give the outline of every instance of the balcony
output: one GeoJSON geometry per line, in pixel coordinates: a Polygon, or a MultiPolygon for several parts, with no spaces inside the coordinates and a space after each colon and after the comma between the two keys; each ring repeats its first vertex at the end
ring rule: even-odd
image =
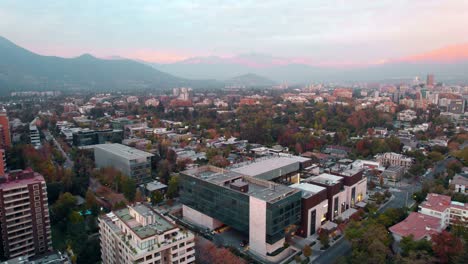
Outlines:
{"type": "MultiPolygon", "coordinates": [[[[7,198],[8,198],[19,195],[24,194],[29,194],[29,191],[26,187],[26,189],[19,191],[17,191],[6,194],[3,195],[4,199],[7,200],[7,198]]],[[[29,195],[28,196],[29,198],[29,195]]]]}

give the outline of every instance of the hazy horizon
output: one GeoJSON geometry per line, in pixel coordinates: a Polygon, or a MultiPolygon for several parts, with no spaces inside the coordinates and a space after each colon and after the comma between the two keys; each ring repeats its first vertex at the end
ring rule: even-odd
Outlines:
{"type": "Polygon", "coordinates": [[[99,57],[117,56],[154,62],[172,62],[194,57],[213,56],[228,57],[249,53],[269,54],[275,57],[288,58],[313,64],[330,65],[376,64],[392,59],[404,58],[442,48],[468,43],[468,34],[461,34],[467,31],[468,17],[464,12],[468,7],[468,2],[456,0],[440,1],[353,1],[352,6],[344,1],[271,1],[264,3],[243,0],[233,1],[165,1],[160,3],[144,1],[82,1],[76,2],[39,0],[25,3],[17,1],[5,0],[0,7],[0,31],[3,36],[24,47],[40,54],[73,57],[87,52],[99,57]]]}

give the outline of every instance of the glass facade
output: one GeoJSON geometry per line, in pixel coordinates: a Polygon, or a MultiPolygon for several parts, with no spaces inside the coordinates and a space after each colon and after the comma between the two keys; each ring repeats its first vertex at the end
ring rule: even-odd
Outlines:
{"type": "Polygon", "coordinates": [[[301,218],[301,191],[291,195],[274,203],[267,203],[267,209],[266,216],[267,228],[266,232],[267,234],[266,241],[271,244],[276,242],[284,237],[285,228],[291,225],[299,225],[301,218]]]}
{"type": "Polygon", "coordinates": [[[193,177],[187,176],[181,173],[179,179],[180,180],[179,187],[180,199],[182,203],[194,209],[220,221],[227,225],[232,227],[240,231],[248,234],[249,230],[249,196],[245,194],[216,185],[210,183],[193,177]]]}
{"type": "MultiPolygon", "coordinates": [[[[181,173],[179,179],[179,187],[180,199],[182,203],[194,209],[220,221],[233,228],[246,234],[249,234],[249,195],[244,193],[213,184],[181,173]]],[[[301,217],[301,192],[297,192],[273,203],[267,203],[266,210],[266,242],[272,244],[283,238],[284,238],[285,228],[291,225],[299,225],[301,217]]]]}

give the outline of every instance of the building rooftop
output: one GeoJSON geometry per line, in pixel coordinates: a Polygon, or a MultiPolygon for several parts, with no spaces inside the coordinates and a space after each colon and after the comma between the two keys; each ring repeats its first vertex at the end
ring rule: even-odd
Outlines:
{"type": "Polygon", "coordinates": [[[269,202],[274,202],[296,193],[300,191],[299,190],[275,183],[241,174],[240,173],[212,166],[204,166],[184,171],[183,174],[217,185],[218,185],[231,190],[238,191],[229,187],[231,184],[238,185],[242,182],[248,184],[248,191],[244,194],[269,202]]]}
{"type": "Polygon", "coordinates": [[[323,173],[317,176],[313,176],[306,179],[304,180],[307,182],[314,182],[323,184],[331,186],[336,184],[343,180],[343,178],[342,177],[326,173],[323,173]]]}
{"type": "Polygon", "coordinates": [[[451,184],[456,185],[461,185],[468,186],[468,178],[460,174],[458,174],[454,176],[451,182],[451,184]]]}
{"type": "Polygon", "coordinates": [[[37,183],[40,183],[45,181],[42,175],[36,172],[32,171],[32,169],[25,169],[27,170],[23,170],[11,171],[2,177],[0,177],[0,189],[6,190],[9,189],[15,188],[21,186],[37,183]]]}
{"type": "Polygon", "coordinates": [[[450,207],[451,201],[451,197],[449,196],[432,193],[428,193],[426,197],[426,200],[420,204],[420,208],[425,208],[439,212],[443,212],[450,207]]]}
{"type": "Polygon", "coordinates": [[[307,198],[312,196],[326,189],[325,187],[320,186],[308,183],[298,183],[294,184],[289,186],[289,187],[302,190],[302,196],[303,198],[307,198]]]}
{"type": "Polygon", "coordinates": [[[258,158],[252,161],[235,164],[230,167],[231,170],[242,174],[254,177],[259,176],[265,174],[271,174],[266,178],[271,179],[299,170],[301,161],[302,163],[311,159],[302,157],[290,155],[285,156],[281,155],[272,155],[267,157],[258,158]]]}
{"type": "Polygon", "coordinates": [[[441,220],[438,218],[432,216],[426,215],[416,212],[411,212],[407,218],[401,222],[389,228],[390,231],[402,237],[406,236],[413,235],[415,240],[419,240],[423,238],[428,237],[441,231],[441,220]]]}
{"type": "Polygon", "coordinates": [[[115,211],[114,214],[130,228],[136,234],[142,239],[161,234],[167,231],[175,228],[175,226],[170,222],[158,213],[147,206],[142,204],[141,204],[130,207],[134,210],[139,214],[144,217],[152,217],[153,221],[149,224],[145,225],[137,221],[135,217],[131,215],[129,207],[119,210],[115,211]]]}
{"type": "Polygon", "coordinates": [[[164,184],[158,181],[153,181],[148,183],[140,185],[141,186],[145,188],[146,188],[146,190],[151,192],[162,189],[167,188],[167,185],[164,184]]]}
{"type": "Polygon", "coordinates": [[[94,149],[100,149],[105,151],[110,152],[121,157],[125,159],[132,160],[146,158],[154,156],[153,154],[143,151],[130,147],[120,144],[114,143],[116,144],[102,144],[94,145],[94,149]]]}

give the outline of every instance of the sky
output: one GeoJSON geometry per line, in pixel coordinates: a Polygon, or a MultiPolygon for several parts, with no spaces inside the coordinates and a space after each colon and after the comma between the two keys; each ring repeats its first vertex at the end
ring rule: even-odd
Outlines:
{"type": "Polygon", "coordinates": [[[213,56],[229,57],[239,54],[256,53],[273,55],[279,57],[302,59],[320,64],[354,64],[377,63],[396,58],[407,57],[445,47],[468,43],[468,0],[462,0],[304,0],[156,0],[82,0],[78,1],[56,0],[0,0],[0,35],[24,47],[40,54],[73,57],[87,52],[101,58],[115,55],[155,62],[172,62],[199,56],[213,56]]]}

